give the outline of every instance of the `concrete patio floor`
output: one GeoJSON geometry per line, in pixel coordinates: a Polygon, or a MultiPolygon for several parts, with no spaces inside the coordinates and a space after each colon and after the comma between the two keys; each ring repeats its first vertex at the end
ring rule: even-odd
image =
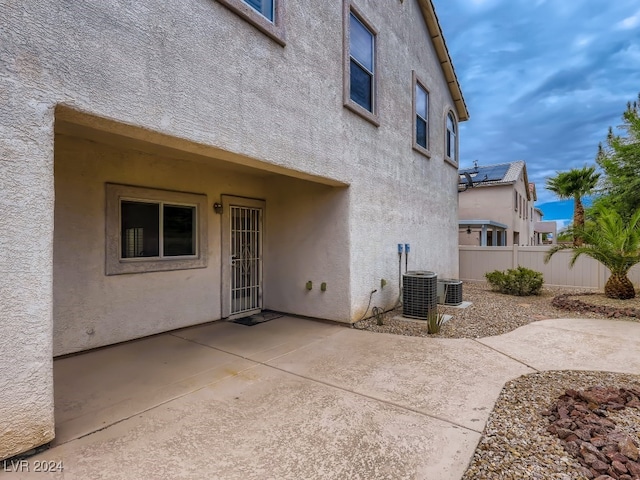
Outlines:
{"type": "Polygon", "coordinates": [[[407,337],[361,331],[330,324],[285,316],[250,327],[228,322],[219,322],[168,333],[54,361],[57,437],[51,449],[28,459],[32,472],[18,472],[10,465],[0,469],[0,478],[129,479],[384,479],[459,479],[470,460],[492,407],[506,381],[539,370],[602,370],[640,374],[640,323],[607,320],[561,319],[540,321],[501,336],[478,339],[442,339],[407,337]],[[61,462],[65,471],[45,474],[32,471],[36,461],[61,462]]]}

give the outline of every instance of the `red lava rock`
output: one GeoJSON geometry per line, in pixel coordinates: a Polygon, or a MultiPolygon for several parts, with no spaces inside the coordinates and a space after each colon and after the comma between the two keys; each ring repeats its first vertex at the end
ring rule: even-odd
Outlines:
{"type": "Polygon", "coordinates": [[[563,428],[557,428],[555,434],[561,439],[566,439],[569,435],[573,434],[572,430],[563,428]]]}
{"type": "Polygon", "coordinates": [[[579,466],[578,468],[577,466],[577,472],[581,475],[589,480],[594,479],[594,475],[589,468],[583,466],[579,466]]]}
{"type": "Polygon", "coordinates": [[[637,389],[628,389],[596,386],[583,391],[567,390],[548,411],[551,423],[546,431],[560,438],[566,451],[577,459],[583,466],[578,473],[587,478],[622,480],[640,480],[640,452],[638,446],[629,435],[616,429],[616,423],[607,418],[607,411],[621,410],[628,407],[640,408],[640,402],[637,389]]]}
{"type": "Polygon", "coordinates": [[[605,462],[596,459],[593,463],[590,464],[591,468],[592,468],[599,472],[606,472],[609,468],[609,464],[605,462]]]}
{"type": "Polygon", "coordinates": [[[614,460],[613,462],[612,460],[612,466],[615,471],[621,474],[627,473],[628,471],[624,464],[618,461],[614,460]]]}
{"type": "Polygon", "coordinates": [[[596,436],[592,438],[591,437],[590,443],[596,447],[600,448],[606,446],[607,442],[606,438],[603,436],[596,436]]]}
{"type": "Polygon", "coordinates": [[[597,459],[606,463],[609,463],[609,459],[596,447],[589,442],[584,441],[580,446],[580,451],[583,456],[588,453],[595,456],[597,459]]]}
{"type": "Polygon", "coordinates": [[[628,461],[625,465],[632,476],[633,478],[640,477],[640,464],[634,461],[628,461]]]}
{"type": "Polygon", "coordinates": [[[572,433],[572,434],[565,438],[565,442],[575,442],[576,444],[581,441],[580,440],[578,436],[572,433]]]}
{"type": "Polygon", "coordinates": [[[628,458],[618,452],[614,452],[614,453],[607,454],[607,457],[612,461],[610,462],[615,462],[626,463],[628,460],[628,458]]]}
{"type": "Polygon", "coordinates": [[[572,428],[573,421],[571,419],[567,418],[563,419],[560,419],[556,421],[555,422],[556,425],[561,428],[572,428]]]}
{"type": "Polygon", "coordinates": [[[570,297],[579,296],[594,295],[594,292],[581,292],[583,293],[567,294],[562,294],[557,296],[552,300],[551,304],[555,307],[560,309],[581,312],[592,312],[600,314],[610,318],[618,318],[622,316],[635,317],[640,316],[640,310],[633,308],[618,308],[614,307],[593,305],[578,299],[573,299],[570,297]]]}
{"type": "Polygon", "coordinates": [[[639,400],[636,398],[634,398],[626,403],[626,406],[629,407],[640,409],[640,400],[639,400]]]}
{"type": "Polygon", "coordinates": [[[638,448],[633,442],[630,437],[628,437],[618,443],[618,447],[621,454],[634,461],[638,460],[639,454],[638,448]]]}

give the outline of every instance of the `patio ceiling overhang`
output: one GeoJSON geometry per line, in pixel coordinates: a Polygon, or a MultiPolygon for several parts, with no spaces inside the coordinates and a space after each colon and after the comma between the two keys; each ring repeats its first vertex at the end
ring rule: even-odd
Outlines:
{"type": "Polygon", "coordinates": [[[504,224],[491,220],[481,220],[459,220],[459,228],[463,229],[470,228],[486,227],[488,228],[502,230],[508,230],[508,225],[504,224]]]}
{"type": "Polygon", "coordinates": [[[469,235],[472,230],[480,231],[480,246],[485,247],[491,243],[491,246],[506,246],[506,231],[508,227],[507,225],[491,220],[478,219],[476,220],[459,220],[459,230],[464,231],[465,229],[469,235]],[[491,240],[489,243],[489,232],[493,232],[491,236],[491,240]]]}

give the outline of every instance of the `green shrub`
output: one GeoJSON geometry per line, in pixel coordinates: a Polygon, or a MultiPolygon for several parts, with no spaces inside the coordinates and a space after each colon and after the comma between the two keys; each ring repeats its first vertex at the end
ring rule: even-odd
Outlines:
{"type": "Polygon", "coordinates": [[[445,322],[445,318],[444,314],[437,311],[437,309],[433,309],[428,312],[427,320],[428,334],[436,334],[440,332],[442,326],[445,322]]]}
{"type": "Polygon", "coordinates": [[[520,266],[516,269],[509,269],[505,271],[496,270],[492,272],[487,272],[485,276],[492,289],[499,292],[511,295],[523,296],[534,295],[539,295],[544,281],[542,273],[520,266]]]}

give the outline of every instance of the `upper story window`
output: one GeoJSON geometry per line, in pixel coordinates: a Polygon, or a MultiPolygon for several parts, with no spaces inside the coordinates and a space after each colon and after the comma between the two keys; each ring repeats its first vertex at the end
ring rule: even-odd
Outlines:
{"type": "Polygon", "coordinates": [[[456,121],[452,113],[448,112],[446,120],[446,134],[445,157],[452,162],[457,165],[458,161],[457,127],[456,121]]]}
{"type": "Polygon", "coordinates": [[[518,212],[519,202],[519,195],[517,191],[514,191],[514,211],[518,212]]]}
{"type": "Polygon", "coordinates": [[[523,197],[520,197],[520,202],[519,217],[524,217],[523,208],[524,203],[523,201],[523,197]]]}
{"type": "Polygon", "coordinates": [[[228,8],[249,23],[270,37],[282,46],[286,45],[286,40],[284,24],[285,0],[216,0],[220,3],[228,8]]]}
{"type": "Polygon", "coordinates": [[[345,49],[344,56],[345,60],[344,87],[344,105],[376,125],[378,125],[376,93],[377,88],[376,81],[377,76],[376,53],[376,40],[377,32],[361,13],[357,10],[350,0],[344,0],[344,21],[345,49]]]}
{"type": "Polygon", "coordinates": [[[350,98],[368,111],[373,112],[374,102],[374,61],[375,39],[373,34],[352,12],[350,15],[350,45],[349,49],[350,59],[350,98]]]}
{"type": "Polygon", "coordinates": [[[430,157],[429,146],[429,93],[425,86],[417,77],[414,70],[412,77],[413,77],[413,98],[414,128],[413,145],[414,149],[430,157]]]}
{"type": "Polygon", "coordinates": [[[242,0],[270,21],[273,22],[274,18],[274,0],[242,0]]]}

